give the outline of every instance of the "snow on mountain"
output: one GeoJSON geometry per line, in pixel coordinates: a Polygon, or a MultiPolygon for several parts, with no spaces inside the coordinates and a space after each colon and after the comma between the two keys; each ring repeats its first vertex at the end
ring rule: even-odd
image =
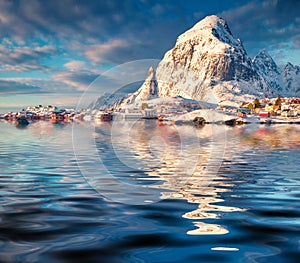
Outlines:
{"type": "Polygon", "coordinates": [[[300,68],[299,66],[295,66],[290,63],[287,63],[287,64],[284,68],[281,74],[283,82],[283,85],[285,89],[285,93],[289,96],[294,97],[299,97],[300,95],[300,68]]]}
{"type": "Polygon", "coordinates": [[[173,97],[180,96],[189,99],[236,106],[243,102],[252,100],[255,98],[282,96],[299,93],[299,67],[288,64],[282,73],[272,58],[264,51],[260,52],[253,60],[249,57],[240,40],[235,38],[232,34],[226,22],[222,19],[214,15],[205,18],[177,38],[176,42],[173,48],[167,51],[156,70],[150,67],[148,75],[144,83],[138,90],[123,101],[123,105],[158,97],[173,97]]]}
{"type": "Polygon", "coordinates": [[[120,88],[112,93],[106,92],[101,95],[97,100],[89,105],[89,108],[93,109],[97,109],[104,110],[104,109],[117,107],[126,99],[133,93],[137,91],[142,84],[141,80],[138,82],[134,82],[120,88]]]}
{"type": "Polygon", "coordinates": [[[276,96],[282,93],[283,89],[282,80],[280,70],[272,58],[267,52],[263,50],[263,51],[260,52],[254,57],[253,62],[254,66],[258,73],[262,78],[263,83],[266,91],[269,96],[276,96]]]}
{"type": "Polygon", "coordinates": [[[290,97],[299,97],[300,93],[300,70],[299,66],[295,66],[288,62],[282,71],[279,67],[278,67],[270,55],[266,51],[262,51],[253,58],[253,63],[258,73],[261,77],[268,94],[270,96],[276,97],[278,95],[290,97]]]}
{"type": "Polygon", "coordinates": [[[135,102],[148,100],[153,99],[158,97],[158,90],[156,78],[155,73],[155,71],[152,66],[151,68],[150,66],[147,77],[142,86],[134,93],[123,101],[123,103],[124,105],[129,104],[135,101],[135,102]]]}
{"type": "Polygon", "coordinates": [[[113,107],[116,105],[120,104],[123,100],[125,96],[125,94],[123,93],[104,93],[103,95],[98,98],[95,102],[90,104],[88,107],[88,108],[93,109],[105,110],[105,109],[113,107]]]}
{"type": "MultiPolygon", "coordinates": [[[[180,96],[191,99],[208,101],[214,103],[222,102],[229,103],[237,98],[239,101],[243,100],[244,94],[251,94],[257,96],[261,96],[264,91],[264,86],[261,81],[261,77],[257,73],[240,40],[234,38],[225,20],[214,15],[209,16],[202,20],[193,27],[178,37],[175,46],[167,52],[157,68],[156,73],[157,89],[159,97],[171,97],[180,96]]],[[[148,77],[141,89],[136,93],[142,93],[150,89],[145,87],[150,84],[148,77]]]]}

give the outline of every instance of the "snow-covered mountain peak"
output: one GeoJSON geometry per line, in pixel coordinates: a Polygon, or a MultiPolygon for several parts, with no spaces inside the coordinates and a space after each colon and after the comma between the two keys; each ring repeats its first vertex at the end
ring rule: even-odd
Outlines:
{"type": "Polygon", "coordinates": [[[253,59],[253,61],[257,60],[261,60],[271,62],[273,62],[273,59],[272,58],[266,50],[261,50],[253,59]]]}
{"type": "Polygon", "coordinates": [[[228,105],[239,105],[243,102],[257,98],[295,95],[299,94],[300,90],[299,86],[300,80],[300,67],[288,63],[282,72],[272,58],[266,51],[261,51],[253,60],[249,57],[240,40],[234,38],[225,20],[214,15],[205,18],[196,24],[186,32],[179,36],[173,48],[166,52],[163,58],[156,69],[150,68],[146,79],[142,86],[135,92],[122,101],[123,105],[131,104],[135,102],[147,100],[159,97],[173,97],[180,96],[184,98],[228,105]]]}
{"type": "Polygon", "coordinates": [[[153,79],[155,78],[155,71],[153,67],[151,66],[148,71],[147,79],[150,79],[148,78],[153,79]]]}
{"type": "Polygon", "coordinates": [[[286,93],[292,96],[298,97],[300,94],[300,68],[299,66],[295,66],[289,62],[288,62],[284,68],[282,72],[282,77],[285,89],[286,89],[286,93]]]}
{"type": "Polygon", "coordinates": [[[254,67],[257,72],[260,76],[266,93],[265,94],[269,96],[276,96],[282,93],[282,80],[280,74],[280,70],[270,55],[264,50],[262,50],[254,57],[253,62],[254,67]]]}
{"type": "Polygon", "coordinates": [[[178,37],[176,44],[182,43],[197,38],[201,40],[202,39],[212,39],[212,36],[213,37],[220,41],[231,45],[232,44],[239,45],[241,41],[234,39],[234,38],[225,20],[215,15],[211,15],[206,17],[191,28],[187,31],[178,37]]]}
{"type": "MultiPolygon", "coordinates": [[[[203,19],[197,23],[192,27],[192,30],[200,30],[198,29],[209,28],[213,28],[217,29],[221,27],[222,27],[226,28],[230,33],[230,31],[227,24],[225,20],[215,15],[209,15],[211,16],[207,16],[203,19]]],[[[186,33],[190,32],[191,30],[188,30],[186,33]]]]}
{"type": "Polygon", "coordinates": [[[262,50],[254,57],[253,62],[256,67],[262,69],[270,71],[271,70],[275,71],[275,73],[279,74],[279,70],[280,71],[274,60],[272,58],[265,50],[262,50]]]}
{"type": "Polygon", "coordinates": [[[294,65],[292,63],[288,62],[285,67],[284,70],[286,71],[290,70],[294,70],[294,65]]]}
{"type": "Polygon", "coordinates": [[[150,69],[148,76],[140,89],[129,98],[128,102],[135,101],[155,96],[162,97],[173,97],[180,96],[191,99],[213,102],[224,101],[224,92],[234,92],[235,96],[240,96],[246,93],[254,93],[258,96],[259,92],[263,92],[263,86],[260,81],[260,78],[254,68],[251,60],[248,56],[239,39],[234,39],[226,22],[217,16],[213,15],[205,18],[199,22],[193,27],[178,37],[175,46],[167,52],[162,60],[159,64],[155,73],[157,82],[151,78],[152,70],[150,69]]]}

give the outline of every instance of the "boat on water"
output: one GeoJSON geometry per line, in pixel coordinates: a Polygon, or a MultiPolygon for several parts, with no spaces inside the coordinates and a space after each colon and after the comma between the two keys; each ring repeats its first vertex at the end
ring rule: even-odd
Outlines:
{"type": "Polygon", "coordinates": [[[138,120],[143,118],[144,116],[142,112],[138,109],[125,109],[125,112],[121,115],[123,115],[123,119],[126,120],[138,120]]]}
{"type": "Polygon", "coordinates": [[[64,119],[63,113],[62,115],[60,112],[53,112],[51,116],[51,120],[56,122],[57,121],[63,121],[64,119]]]}
{"type": "Polygon", "coordinates": [[[225,125],[232,126],[234,126],[236,123],[236,118],[232,118],[234,119],[229,119],[224,121],[225,125]]]}
{"type": "Polygon", "coordinates": [[[29,122],[26,118],[25,116],[21,116],[21,117],[16,118],[15,122],[16,126],[26,126],[30,123],[29,122]]]}
{"type": "Polygon", "coordinates": [[[98,112],[95,117],[95,120],[108,121],[112,121],[113,119],[113,114],[110,112],[98,112]]]}
{"type": "Polygon", "coordinates": [[[124,115],[124,119],[127,120],[138,120],[143,118],[143,114],[141,113],[125,113],[124,115]]]}
{"type": "Polygon", "coordinates": [[[7,121],[17,120],[16,119],[16,115],[18,114],[15,113],[9,112],[3,116],[3,119],[7,121]]]}
{"type": "Polygon", "coordinates": [[[154,109],[144,109],[142,115],[143,113],[143,119],[158,119],[156,110],[154,109]]]}

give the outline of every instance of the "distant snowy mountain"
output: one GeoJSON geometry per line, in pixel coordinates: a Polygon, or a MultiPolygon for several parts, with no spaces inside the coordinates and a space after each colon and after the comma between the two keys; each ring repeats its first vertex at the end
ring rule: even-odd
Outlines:
{"type": "Polygon", "coordinates": [[[90,104],[88,107],[88,108],[95,109],[104,110],[108,108],[114,107],[121,103],[126,95],[127,94],[121,93],[104,93],[103,95],[98,98],[95,102],[90,104]]]}
{"type": "MultiPolygon", "coordinates": [[[[119,107],[119,106],[122,102],[123,104],[125,99],[129,97],[140,88],[143,83],[144,82],[138,81],[140,82],[135,82],[125,86],[112,93],[107,92],[103,94],[94,102],[89,105],[89,108],[94,109],[98,109],[103,110],[108,108],[112,108],[119,107]]],[[[132,103],[134,101],[128,101],[128,103],[132,103]]]]}
{"type": "Polygon", "coordinates": [[[282,80],[280,70],[270,55],[265,51],[260,51],[259,54],[254,57],[253,62],[255,68],[259,75],[261,76],[264,87],[264,88],[269,96],[276,96],[280,94],[282,94],[283,89],[282,80]]]}
{"type": "Polygon", "coordinates": [[[295,97],[299,97],[300,95],[300,68],[299,66],[295,66],[290,63],[287,63],[287,64],[284,68],[281,74],[285,93],[286,94],[289,96],[295,97]]]}
{"type": "Polygon", "coordinates": [[[123,105],[130,104],[134,102],[143,101],[153,99],[158,97],[158,88],[155,73],[155,71],[152,66],[151,68],[150,66],[147,77],[142,86],[137,91],[127,98],[126,97],[123,101],[123,105]]]}
{"type": "Polygon", "coordinates": [[[253,60],[249,57],[240,40],[235,38],[232,34],[226,22],[222,19],[214,15],[205,18],[177,38],[175,45],[171,50],[167,51],[156,70],[150,68],[147,78],[141,87],[134,93],[122,101],[122,105],[150,99],[158,97],[174,97],[179,96],[190,99],[230,105],[238,105],[242,102],[252,100],[257,97],[273,97],[299,94],[299,67],[288,64],[282,72],[271,57],[264,51],[260,52],[253,60]]]}

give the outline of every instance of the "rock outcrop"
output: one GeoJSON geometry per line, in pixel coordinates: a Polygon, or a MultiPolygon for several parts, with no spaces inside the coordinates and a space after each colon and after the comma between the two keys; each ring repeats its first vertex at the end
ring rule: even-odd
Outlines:
{"type": "Polygon", "coordinates": [[[158,88],[155,73],[155,71],[152,66],[151,68],[150,66],[146,80],[144,82],[140,88],[134,93],[122,102],[124,104],[129,104],[135,102],[153,99],[158,97],[158,88]]]}

